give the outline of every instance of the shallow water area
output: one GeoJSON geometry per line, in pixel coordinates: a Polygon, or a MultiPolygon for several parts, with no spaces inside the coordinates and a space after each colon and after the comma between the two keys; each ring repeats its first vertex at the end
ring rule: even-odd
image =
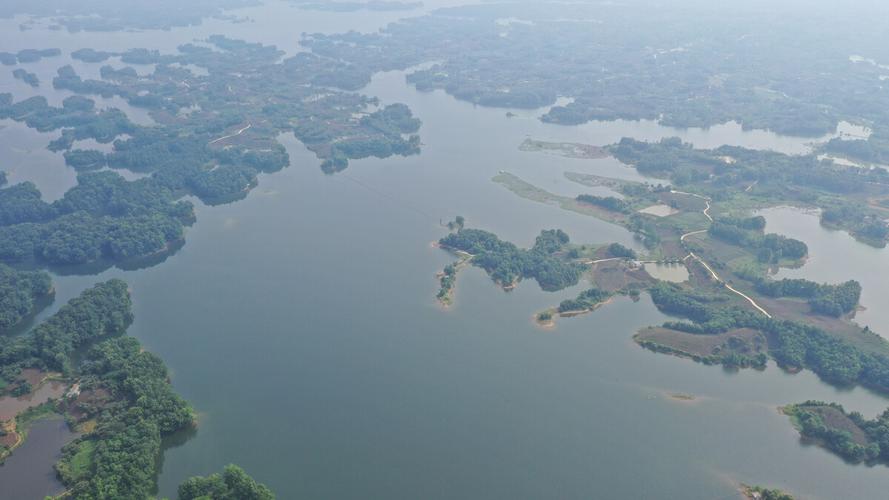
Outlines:
{"type": "Polygon", "coordinates": [[[44,199],[50,201],[60,198],[67,190],[76,185],[76,172],[66,165],[61,154],[49,151],[46,147],[50,142],[60,136],[59,132],[42,133],[29,128],[25,124],[9,120],[0,120],[0,155],[2,162],[0,169],[7,174],[7,181],[9,185],[25,182],[32,182],[40,189],[44,199]]]}
{"type": "Polygon", "coordinates": [[[647,273],[656,279],[676,283],[681,283],[687,281],[689,278],[689,273],[687,268],[683,264],[647,263],[643,265],[647,273]]]}
{"type": "Polygon", "coordinates": [[[58,398],[65,394],[68,384],[58,381],[47,381],[30,394],[26,396],[19,397],[7,396],[0,397],[0,422],[10,420],[23,411],[29,408],[38,406],[49,400],[58,398]]]}

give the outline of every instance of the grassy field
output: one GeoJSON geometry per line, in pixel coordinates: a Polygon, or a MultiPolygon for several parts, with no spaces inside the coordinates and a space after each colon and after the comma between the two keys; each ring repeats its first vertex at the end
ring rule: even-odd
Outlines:
{"type": "Polygon", "coordinates": [[[767,349],[767,341],[761,333],[751,329],[735,329],[719,334],[693,334],[662,327],[649,327],[639,331],[634,337],[637,343],[654,350],[663,351],[701,361],[707,362],[709,358],[730,351],[735,351],[747,354],[765,353],[767,349]]]}
{"type": "Polygon", "coordinates": [[[627,215],[622,213],[608,210],[591,204],[579,202],[573,198],[554,194],[526,182],[513,174],[503,172],[491,179],[522,198],[537,202],[558,206],[562,209],[598,218],[607,222],[622,224],[627,220],[627,215]]]}
{"type": "Polygon", "coordinates": [[[853,441],[857,444],[864,446],[869,445],[869,440],[865,432],[853,421],[839,409],[828,405],[815,405],[807,403],[800,405],[794,405],[782,408],[782,411],[790,417],[793,424],[797,429],[801,428],[794,410],[802,410],[813,413],[820,417],[827,427],[839,430],[848,433],[853,441]]]}
{"type": "Polygon", "coordinates": [[[95,449],[95,442],[91,440],[84,440],[79,443],[77,451],[70,462],[70,474],[75,478],[82,478],[89,472],[91,467],[93,454],[95,449]]]}

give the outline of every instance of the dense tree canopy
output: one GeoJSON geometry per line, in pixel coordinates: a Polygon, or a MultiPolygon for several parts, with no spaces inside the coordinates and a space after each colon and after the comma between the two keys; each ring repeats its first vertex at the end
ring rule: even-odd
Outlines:
{"type": "Polygon", "coordinates": [[[670,322],[664,326],[696,334],[715,334],[738,328],[749,328],[763,332],[768,338],[769,353],[780,365],[794,369],[809,368],[825,380],[840,385],[861,384],[889,393],[889,357],[868,351],[829,333],[818,327],[794,321],[768,318],[760,314],[728,304],[726,295],[702,294],[689,290],[679,285],[660,282],[649,290],[657,308],[667,313],[690,319],[694,322],[670,322]]]}
{"type": "Polygon", "coordinates": [[[818,313],[837,317],[850,312],[858,305],[861,292],[861,286],[857,281],[851,280],[838,285],[820,284],[804,279],[783,279],[781,280],[760,280],[756,286],[756,290],[761,293],[773,297],[796,297],[809,299],[809,303],[813,311],[818,313]]]}
{"type": "Polygon", "coordinates": [[[37,300],[50,294],[52,287],[51,277],[46,273],[38,271],[18,271],[0,263],[0,332],[16,325],[35,310],[37,300]]]}
{"type": "Polygon", "coordinates": [[[576,197],[576,200],[580,202],[595,205],[616,212],[628,213],[630,209],[629,203],[619,198],[608,196],[604,197],[586,194],[581,194],[576,197]]]}
{"type": "Polygon", "coordinates": [[[798,260],[804,258],[808,253],[808,247],[804,242],[776,234],[762,234],[760,222],[757,217],[750,219],[718,219],[708,228],[708,233],[712,236],[736,245],[755,250],[757,257],[761,262],[775,263],[785,260],[798,260]],[[747,228],[759,226],[760,230],[747,228]]]}
{"type": "Polygon", "coordinates": [[[826,403],[818,401],[808,401],[804,403],[785,407],[783,411],[792,417],[801,434],[807,437],[817,439],[820,444],[851,462],[874,461],[889,463],[889,410],[885,411],[872,420],[867,419],[857,412],[847,413],[841,405],[834,403],[826,403]]]}
{"type": "Polygon", "coordinates": [[[582,292],[574,299],[567,299],[561,302],[558,307],[560,313],[576,311],[585,311],[590,309],[607,300],[612,294],[608,292],[597,288],[591,288],[582,292]]]}
{"type": "Polygon", "coordinates": [[[84,499],[143,498],[151,494],[155,484],[157,463],[161,447],[161,437],[192,425],[194,418],[193,412],[184,400],[172,391],[166,368],[159,358],[142,350],[138,341],[131,337],[118,337],[101,342],[91,349],[81,367],[84,386],[110,391],[114,402],[104,407],[98,414],[98,425],[95,431],[67,445],[58,468],[63,479],[70,486],[73,498],[84,499]],[[73,467],[72,460],[85,449],[89,450],[88,465],[73,467]]]}
{"type": "Polygon", "coordinates": [[[129,182],[113,171],[82,174],[78,177],[78,185],[72,188],[60,199],[50,204],[41,200],[39,191],[30,182],[0,189],[0,261],[12,262],[33,260],[53,265],[73,265],[91,263],[104,258],[112,262],[122,262],[163,252],[172,244],[183,239],[185,225],[193,222],[193,208],[190,202],[176,201],[173,192],[151,177],[129,182]]]}
{"type": "Polygon", "coordinates": [[[262,484],[257,482],[238,466],[234,465],[227,465],[222,474],[214,474],[204,477],[192,477],[181,484],[178,489],[178,500],[272,500],[276,497],[269,488],[262,484]]]}
{"type": "Polygon", "coordinates": [[[0,377],[4,383],[15,379],[23,368],[36,368],[61,372],[79,380],[78,393],[108,394],[91,403],[72,396],[58,408],[68,411],[70,419],[93,418],[97,424],[94,431],[80,437],[66,446],[57,468],[73,499],[147,498],[154,489],[162,436],[190,426],[194,419],[193,412],[184,400],[173,392],[166,367],[158,357],[143,350],[136,339],[122,335],[133,319],[127,285],[119,280],[110,280],[85,291],[27,334],[14,338],[0,337],[0,377]],[[90,346],[85,356],[74,354],[90,346]]]}
{"type": "Polygon", "coordinates": [[[623,245],[619,243],[613,243],[608,246],[608,250],[609,254],[615,257],[630,259],[636,259],[637,255],[634,250],[623,245]]]}
{"type": "Polygon", "coordinates": [[[24,367],[35,367],[67,373],[73,371],[71,356],[79,348],[103,337],[123,333],[132,321],[131,303],[126,284],[119,280],[111,280],[87,290],[64,306],[56,313],[24,336],[12,338],[0,337],[0,368],[3,378],[10,380],[24,367]]]}
{"type": "Polygon", "coordinates": [[[584,266],[568,260],[559,254],[569,242],[567,234],[560,230],[544,230],[537,238],[534,246],[529,250],[520,249],[511,243],[500,240],[496,235],[480,229],[461,229],[440,240],[440,244],[445,247],[463,251],[474,255],[473,264],[486,270],[497,283],[508,286],[525,277],[535,279],[543,290],[553,291],[577,284],[584,266]]]}

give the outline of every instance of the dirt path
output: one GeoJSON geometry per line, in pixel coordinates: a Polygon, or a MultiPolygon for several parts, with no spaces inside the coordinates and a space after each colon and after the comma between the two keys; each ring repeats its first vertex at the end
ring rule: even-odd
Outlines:
{"type": "Polygon", "coordinates": [[[242,128],[233,134],[232,134],[218,138],[209,142],[208,145],[211,145],[224,140],[241,135],[245,131],[251,128],[253,124],[249,124],[242,128]]]}
{"type": "Polygon", "coordinates": [[[615,257],[611,258],[606,258],[602,259],[592,260],[581,261],[583,264],[588,265],[599,264],[597,263],[606,262],[619,260],[623,260],[626,258],[620,257],[615,257]]]}
{"type": "Polygon", "coordinates": [[[705,209],[703,211],[703,215],[711,222],[713,222],[713,218],[710,216],[709,211],[711,207],[710,203],[711,199],[705,196],[692,193],[675,190],[669,191],[673,194],[680,194],[695,197],[701,199],[705,201],[706,205],[705,209]]]}
{"type": "Polygon", "coordinates": [[[689,232],[684,234],[680,237],[680,241],[684,241],[687,237],[699,234],[705,233],[709,230],[706,229],[702,229],[704,230],[698,230],[689,232]]]}
{"type": "MultiPolygon", "coordinates": [[[[734,288],[726,282],[701,258],[691,251],[684,259],[692,258],[700,262],[716,281],[724,285],[729,290],[743,298],[748,302],[756,309],[768,318],[772,318],[771,314],[758,304],[753,298],[734,288]]],[[[678,194],[682,194],[697,197],[704,200],[706,204],[703,214],[711,223],[714,219],[710,216],[709,211],[711,207],[709,198],[695,194],[672,190],[671,193],[678,194]]],[[[707,228],[686,233],[680,236],[681,243],[688,237],[698,234],[707,233],[707,228]]]]}
{"type": "Polygon", "coordinates": [[[727,289],[740,296],[750,303],[751,305],[768,318],[772,318],[771,314],[758,304],[750,297],[734,288],[722,279],[719,276],[705,261],[692,252],[690,252],[686,259],[690,257],[700,262],[716,281],[724,285],[727,289]]]}

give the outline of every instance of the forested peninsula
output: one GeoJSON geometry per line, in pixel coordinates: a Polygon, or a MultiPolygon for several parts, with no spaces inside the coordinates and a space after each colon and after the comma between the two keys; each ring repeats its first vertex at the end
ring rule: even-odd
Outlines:
{"type": "MultiPolygon", "coordinates": [[[[3,422],[0,438],[0,456],[4,457],[22,442],[29,424],[38,418],[53,414],[62,414],[71,427],[79,432],[79,437],[65,447],[55,470],[67,488],[66,497],[79,499],[144,498],[153,495],[163,437],[196,425],[194,410],[171,388],[167,369],[158,357],[144,350],[136,339],[124,334],[133,319],[131,298],[125,282],[112,279],[88,289],[30,332],[16,337],[0,336],[0,408],[13,402],[11,398],[28,395],[37,389],[31,382],[41,385],[53,380],[67,388],[61,395],[46,402],[39,401],[3,422]]],[[[238,468],[230,466],[222,476],[190,480],[180,488],[180,499],[208,496],[213,498],[268,499],[274,497],[266,487],[257,484],[238,468]]]]}
{"type": "Polygon", "coordinates": [[[0,333],[5,332],[19,325],[28,317],[36,313],[53,294],[51,279],[47,273],[38,271],[25,271],[17,270],[0,263],[0,333]]]}

